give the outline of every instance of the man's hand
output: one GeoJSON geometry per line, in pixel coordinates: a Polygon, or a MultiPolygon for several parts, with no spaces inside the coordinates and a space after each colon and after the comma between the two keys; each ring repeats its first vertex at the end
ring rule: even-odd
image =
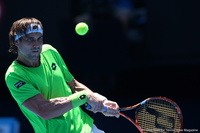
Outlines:
{"type": "Polygon", "coordinates": [[[120,114],[119,113],[119,107],[117,103],[109,100],[105,100],[107,101],[104,101],[104,105],[108,106],[107,109],[107,111],[105,112],[101,112],[106,116],[111,117],[115,117],[119,118],[120,114]]]}
{"type": "Polygon", "coordinates": [[[103,101],[96,96],[95,96],[93,92],[89,92],[87,91],[88,98],[87,102],[92,108],[88,110],[90,110],[94,112],[102,112],[104,108],[104,104],[102,103],[105,101],[103,101]]]}

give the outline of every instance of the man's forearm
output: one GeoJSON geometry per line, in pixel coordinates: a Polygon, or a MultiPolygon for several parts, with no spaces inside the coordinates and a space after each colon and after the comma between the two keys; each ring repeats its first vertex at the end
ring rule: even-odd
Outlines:
{"type": "Polygon", "coordinates": [[[70,87],[73,93],[78,92],[84,90],[91,93],[92,92],[88,87],[83,84],[79,82],[75,79],[74,78],[71,82],[67,83],[70,87]]]}
{"type": "Polygon", "coordinates": [[[42,118],[46,120],[49,119],[57,117],[67,112],[73,108],[71,101],[69,97],[63,97],[55,98],[48,100],[46,100],[42,94],[38,94],[34,96],[23,102],[22,105],[26,107],[28,109],[42,118]]]}
{"type": "Polygon", "coordinates": [[[40,107],[43,109],[42,113],[43,111],[43,116],[47,118],[44,119],[49,119],[57,117],[67,112],[73,108],[73,107],[69,98],[70,97],[59,97],[61,98],[57,98],[51,99],[42,104],[43,107],[40,107]]]}
{"type": "Polygon", "coordinates": [[[79,91],[86,90],[84,91],[92,92],[88,87],[83,84],[79,82],[77,82],[75,87],[75,91],[79,91]]]}

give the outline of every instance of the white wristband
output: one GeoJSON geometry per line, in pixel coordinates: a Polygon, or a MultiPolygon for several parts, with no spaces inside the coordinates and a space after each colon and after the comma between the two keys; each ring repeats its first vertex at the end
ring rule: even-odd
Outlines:
{"type": "Polygon", "coordinates": [[[108,99],[106,97],[99,94],[95,92],[94,95],[104,102],[105,101],[108,99]]]}

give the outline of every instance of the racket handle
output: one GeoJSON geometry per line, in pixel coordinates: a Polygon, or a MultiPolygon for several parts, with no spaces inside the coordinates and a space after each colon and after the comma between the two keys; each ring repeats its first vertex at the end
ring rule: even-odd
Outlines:
{"type": "MultiPolygon", "coordinates": [[[[105,105],[104,104],[104,108],[103,112],[106,112],[107,111],[107,107],[109,106],[105,105]]],[[[86,109],[88,109],[92,108],[91,105],[87,104],[86,109]]]]}

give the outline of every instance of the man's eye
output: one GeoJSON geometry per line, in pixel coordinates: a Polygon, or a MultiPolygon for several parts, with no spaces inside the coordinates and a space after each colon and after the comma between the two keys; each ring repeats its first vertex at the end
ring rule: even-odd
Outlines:
{"type": "Polygon", "coordinates": [[[33,38],[29,37],[28,39],[27,37],[27,41],[33,41],[33,38]]]}
{"type": "Polygon", "coordinates": [[[43,37],[39,37],[38,40],[38,41],[42,41],[43,39],[43,37]]]}

